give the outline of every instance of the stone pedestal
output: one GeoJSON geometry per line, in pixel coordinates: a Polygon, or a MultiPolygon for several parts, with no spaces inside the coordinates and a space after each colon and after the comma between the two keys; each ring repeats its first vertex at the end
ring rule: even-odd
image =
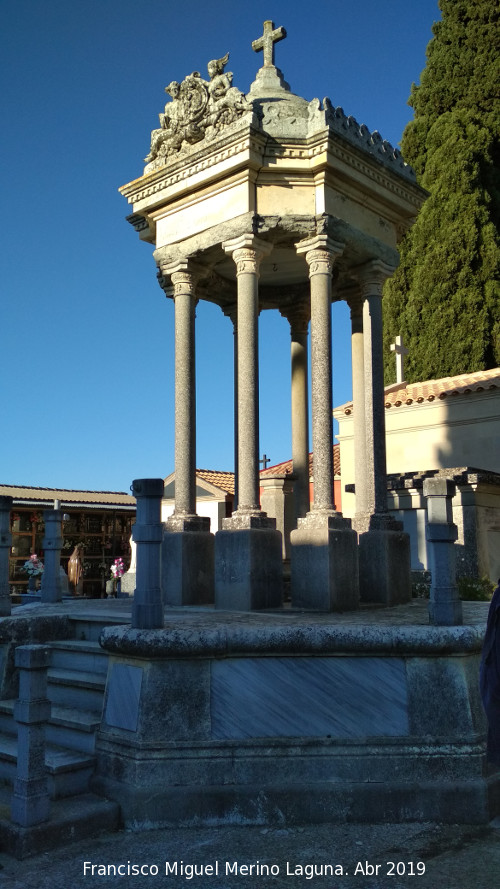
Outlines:
{"type": "Polygon", "coordinates": [[[50,664],[50,649],[46,646],[36,645],[18,646],[15,653],[15,663],[19,670],[19,697],[14,706],[14,718],[18,725],[18,746],[17,769],[11,808],[12,821],[23,826],[27,827],[49,820],[50,804],[45,766],[45,725],[51,714],[51,705],[47,697],[47,669],[50,664]]]}
{"type": "Polygon", "coordinates": [[[456,554],[455,543],[458,535],[457,528],[452,519],[452,500],[456,491],[455,483],[450,479],[442,478],[424,479],[423,494],[427,499],[427,521],[426,536],[428,548],[428,560],[431,573],[431,584],[429,608],[429,619],[432,624],[441,625],[459,625],[463,622],[461,601],[459,597],[456,581],[456,554]]]}
{"type": "Polygon", "coordinates": [[[319,611],[340,611],[357,609],[359,600],[358,554],[357,535],[351,528],[349,521],[337,513],[325,514],[311,512],[303,519],[299,520],[298,528],[291,533],[291,594],[293,607],[319,611]]]}
{"type": "Polygon", "coordinates": [[[295,523],[295,484],[294,477],[288,476],[271,477],[261,478],[261,507],[268,517],[275,519],[276,523],[276,529],[282,534],[282,560],[290,560],[290,535],[295,523]]]}
{"type": "Polygon", "coordinates": [[[60,559],[61,551],[64,541],[62,535],[62,523],[63,513],[60,509],[44,510],[45,535],[43,539],[44,559],[44,570],[41,583],[41,602],[56,602],[62,600],[63,588],[60,570],[60,559]]]}
{"type": "Polygon", "coordinates": [[[362,602],[374,602],[391,606],[411,601],[411,556],[409,535],[403,531],[403,525],[389,515],[375,515],[368,516],[367,530],[359,534],[359,574],[360,598],[362,602]]]}
{"type": "Polygon", "coordinates": [[[215,605],[217,609],[242,611],[275,608],[281,607],[283,595],[282,542],[281,534],[276,530],[275,520],[263,515],[240,515],[236,514],[231,518],[223,520],[223,530],[215,534],[215,605]]]}
{"type": "Polygon", "coordinates": [[[133,529],[133,537],[137,545],[136,587],[132,611],[132,627],[146,629],[163,627],[163,607],[161,591],[161,550],[163,527],[161,521],[161,500],[164,488],[163,479],[139,479],[132,482],[132,491],[137,501],[137,517],[133,529]]]}
{"type": "Polygon", "coordinates": [[[164,525],[162,548],[162,596],[164,604],[177,606],[188,605],[201,605],[213,603],[214,599],[214,537],[210,532],[210,519],[206,517],[194,516],[182,518],[173,514],[164,525]]]}
{"type": "Polygon", "coordinates": [[[0,617],[11,615],[11,604],[9,580],[9,560],[10,548],[12,544],[12,536],[10,530],[10,513],[12,506],[13,498],[9,496],[0,496],[0,617]]]}

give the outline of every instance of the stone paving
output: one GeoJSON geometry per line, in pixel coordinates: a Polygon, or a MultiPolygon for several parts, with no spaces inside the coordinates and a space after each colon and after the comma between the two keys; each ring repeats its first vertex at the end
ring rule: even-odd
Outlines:
{"type": "Polygon", "coordinates": [[[303,889],[307,887],[330,889],[496,889],[500,879],[500,818],[488,826],[417,824],[364,824],[322,825],[277,829],[230,826],[181,830],[109,834],[19,862],[0,853],[0,887],[15,889],[80,889],[96,886],[118,886],[122,889],[198,886],[202,889],[303,889]],[[143,870],[142,874],[126,874],[131,865],[143,870]],[[218,876],[210,872],[218,861],[218,876]],[[265,865],[274,871],[273,875],[264,873],[265,865]],[[333,865],[334,877],[328,872],[327,865],[333,865]],[[166,861],[171,871],[166,876],[166,861]],[[253,864],[253,873],[245,872],[253,864]],[[113,872],[121,866],[122,874],[113,872]]]}

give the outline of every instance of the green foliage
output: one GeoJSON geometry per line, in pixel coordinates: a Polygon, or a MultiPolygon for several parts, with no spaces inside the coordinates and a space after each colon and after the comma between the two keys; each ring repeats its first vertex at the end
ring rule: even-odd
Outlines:
{"type": "Polygon", "coordinates": [[[464,577],[457,578],[457,583],[460,600],[477,601],[490,601],[494,590],[494,584],[490,581],[488,577],[484,576],[480,578],[464,577]]]}
{"type": "Polygon", "coordinates": [[[443,20],[433,26],[434,36],[427,49],[427,64],[418,86],[413,85],[410,100],[416,115],[403,134],[402,147],[404,158],[415,167],[419,183],[430,192],[417,220],[400,245],[401,264],[392,280],[388,281],[384,290],[386,376],[388,383],[395,379],[394,359],[388,345],[401,333],[410,352],[405,362],[408,381],[440,377],[500,366],[500,27],[497,3],[490,0],[439,0],[443,20]]]}

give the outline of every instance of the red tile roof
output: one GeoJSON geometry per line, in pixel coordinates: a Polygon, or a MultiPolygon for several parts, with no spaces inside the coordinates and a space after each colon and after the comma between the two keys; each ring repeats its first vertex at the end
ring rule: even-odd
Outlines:
{"type": "Polygon", "coordinates": [[[234,472],[203,469],[196,469],[196,475],[214,485],[227,493],[234,495],[235,489],[234,472]]]}
{"type": "MultiPolygon", "coordinates": [[[[466,395],[471,393],[500,388],[500,367],[489,370],[415,383],[397,383],[385,388],[385,407],[389,408],[426,402],[431,402],[437,398],[441,400],[449,396],[466,395]]],[[[350,414],[353,409],[352,401],[336,409],[341,410],[346,414],[350,414]]]]}
{"type": "Polygon", "coordinates": [[[135,508],[136,502],[134,497],[123,492],[95,491],[84,491],[69,489],[56,489],[26,486],[6,485],[0,485],[0,496],[11,496],[16,500],[26,500],[30,502],[45,503],[51,503],[55,500],[60,500],[62,504],[69,506],[79,504],[95,506],[126,506],[130,508],[135,508]]]}
{"type": "MultiPolygon", "coordinates": [[[[270,466],[260,471],[260,477],[273,477],[287,475],[291,474],[293,471],[293,462],[291,459],[281,463],[270,466]]],[[[336,443],[333,447],[334,473],[335,476],[340,476],[340,445],[336,443]]],[[[313,478],[313,453],[309,453],[309,472],[310,478],[313,478]]]]}

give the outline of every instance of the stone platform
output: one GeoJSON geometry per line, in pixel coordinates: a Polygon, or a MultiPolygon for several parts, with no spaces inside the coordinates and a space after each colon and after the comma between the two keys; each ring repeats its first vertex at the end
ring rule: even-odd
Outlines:
{"type": "Polygon", "coordinates": [[[93,790],[119,802],[124,823],[130,828],[232,823],[273,825],[341,821],[402,821],[487,822],[499,811],[499,776],[485,762],[485,722],[478,691],[479,660],[488,605],[465,602],[463,627],[429,627],[426,601],[417,600],[394,608],[362,608],[354,613],[319,615],[290,610],[260,613],[223,612],[205,608],[167,609],[162,630],[140,630],[125,626],[106,627],[99,640],[110,656],[103,718],[97,740],[97,767],[93,790]]]}

